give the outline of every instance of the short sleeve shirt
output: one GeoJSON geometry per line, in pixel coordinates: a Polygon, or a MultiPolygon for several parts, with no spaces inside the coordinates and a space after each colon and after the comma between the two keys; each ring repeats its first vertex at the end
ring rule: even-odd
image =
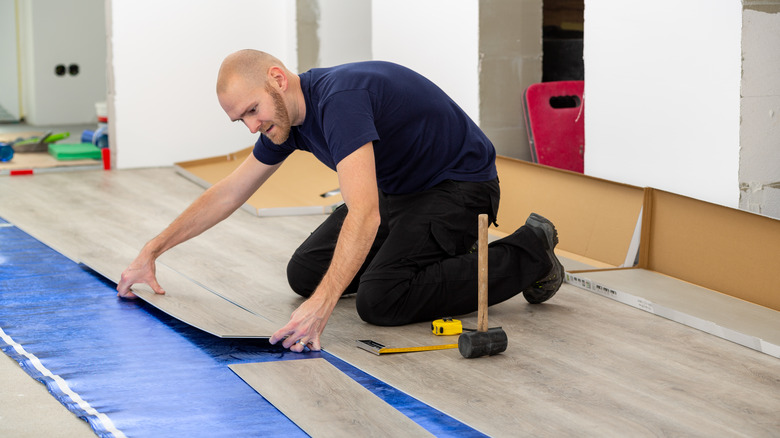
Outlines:
{"type": "Polygon", "coordinates": [[[491,142],[462,109],[437,86],[427,79],[411,70],[393,63],[372,61],[311,70],[299,75],[306,105],[306,115],[302,125],[293,127],[287,141],[278,146],[261,134],[252,152],[259,161],[271,165],[281,162],[296,149],[308,151],[333,170],[340,161],[365,144],[373,141],[378,188],[389,194],[403,194],[423,191],[447,179],[462,181],[486,181],[496,178],[495,150],[491,142]]]}

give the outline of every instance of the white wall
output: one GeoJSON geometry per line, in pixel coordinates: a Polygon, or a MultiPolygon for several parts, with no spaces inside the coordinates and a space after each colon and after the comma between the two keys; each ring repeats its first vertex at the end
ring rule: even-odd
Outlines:
{"type": "Polygon", "coordinates": [[[17,46],[15,0],[0,0],[0,105],[8,115],[9,119],[19,120],[19,98],[18,57],[17,46]]]}
{"type": "Polygon", "coordinates": [[[374,59],[396,62],[421,73],[444,90],[464,109],[475,122],[479,124],[479,0],[373,0],[372,9],[372,52],[374,59]]]}
{"type": "Polygon", "coordinates": [[[649,186],[733,207],[738,205],[741,49],[741,0],[658,0],[653,2],[618,0],[586,0],[585,7],[585,144],[585,170],[587,174],[640,186],[649,186]]]}
{"type": "Polygon", "coordinates": [[[105,64],[106,52],[104,8],[104,0],[19,0],[20,34],[22,61],[22,82],[24,115],[29,123],[35,125],[55,125],[97,122],[95,103],[105,101],[106,95],[106,76],[105,64]],[[55,76],[55,66],[61,64],[66,67],[76,63],[81,71],[77,75],[55,76]]]}
{"type": "Polygon", "coordinates": [[[227,154],[253,144],[256,139],[243,124],[231,123],[219,105],[215,90],[218,69],[225,55],[244,48],[253,48],[266,51],[278,57],[292,70],[296,71],[294,2],[266,0],[164,0],[112,0],[111,5],[113,84],[113,109],[115,165],[120,168],[166,166],[175,162],[227,154]]]}
{"type": "MultiPolygon", "coordinates": [[[[225,154],[254,143],[256,138],[242,125],[230,123],[217,102],[214,87],[219,64],[228,53],[246,47],[259,48],[275,55],[295,71],[297,56],[295,2],[266,0],[186,1],[112,0],[110,9],[113,88],[109,93],[114,100],[111,115],[115,166],[120,168],[170,165],[175,162],[225,154]]],[[[429,77],[447,92],[478,122],[479,118],[478,37],[478,0],[469,0],[453,4],[445,0],[401,1],[328,0],[320,3],[320,19],[317,30],[320,39],[319,58],[323,66],[371,58],[395,61],[410,67],[429,77]]]]}

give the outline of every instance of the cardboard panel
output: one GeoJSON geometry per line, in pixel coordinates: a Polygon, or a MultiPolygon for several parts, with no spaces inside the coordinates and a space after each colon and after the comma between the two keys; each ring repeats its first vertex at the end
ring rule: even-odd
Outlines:
{"type": "Polygon", "coordinates": [[[664,274],[776,310],[780,310],[780,286],[777,282],[775,268],[780,265],[780,221],[748,212],[714,204],[655,189],[649,189],[648,220],[644,220],[643,239],[644,250],[640,262],[640,267],[664,274]]]}
{"type": "MultiPolygon", "coordinates": [[[[289,156],[284,163],[274,174],[248,201],[245,207],[256,215],[265,216],[327,213],[344,201],[340,194],[325,196],[322,195],[339,188],[338,177],[334,172],[321,163],[311,153],[297,152],[289,156]]],[[[225,177],[241,164],[241,162],[251,154],[252,146],[226,156],[176,163],[177,172],[205,187],[209,187],[225,177]]]]}
{"type": "Polygon", "coordinates": [[[637,224],[641,217],[644,193],[642,188],[608,181],[576,173],[504,157],[498,157],[497,164],[502,194],[498,217],[499,231],[511,233],[524,224],[530,212],[536,212],[552,220],[559,232],[560,242],[558,246],[561,250],[580,256],[581,261],[596,267],[615,267],[633,264],[636,245],[632,246],[632,241],[639,238],[637,224]]]}

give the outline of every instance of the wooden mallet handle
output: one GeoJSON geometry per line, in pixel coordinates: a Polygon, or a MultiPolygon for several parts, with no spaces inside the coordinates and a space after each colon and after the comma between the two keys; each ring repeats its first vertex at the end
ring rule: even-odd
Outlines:
{"type": "Polygon", "coordinates": [[[488,329],[488,240],[488,216],[485,214],[480,214],[478,218],[478,323],[477,330],[480,332],[486,332],[488,329]]]}
{"type": "Polygon", "coordinates": [[[500,327],[489,329],[487,316],[488,308],[488,244],[487,240],[488,218],[486,214],[480,214],[478,220],[478,316],[477,331],[463,332],[458,339],[458,348],[463,358],[473,358],[498,354],[506,350],[508,342],[506,334],[500,327]]]}

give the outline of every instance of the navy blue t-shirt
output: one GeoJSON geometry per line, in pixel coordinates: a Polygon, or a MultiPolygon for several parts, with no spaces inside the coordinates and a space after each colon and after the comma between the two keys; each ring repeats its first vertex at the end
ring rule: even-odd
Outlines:
{"type": "Polygon", "coordinates": [[[448,179],[463,181],[487,181],[496,178],[495,150],[491,142],[461,108],[438,87],[429,80],[407,68],[389,62],[371,61],[311,70],[299,75],[306,105],[306,114],[303,124],[292,128],[288,141],[278,146],[261,134],[254,148],[254,156],[261,162],[271,165],[281,162],[296,149],[309,151],[334,171],[338,162],[368,142],[373,142],[379,190],[389,194],[404,194],[422,191],[448,179]]]}

